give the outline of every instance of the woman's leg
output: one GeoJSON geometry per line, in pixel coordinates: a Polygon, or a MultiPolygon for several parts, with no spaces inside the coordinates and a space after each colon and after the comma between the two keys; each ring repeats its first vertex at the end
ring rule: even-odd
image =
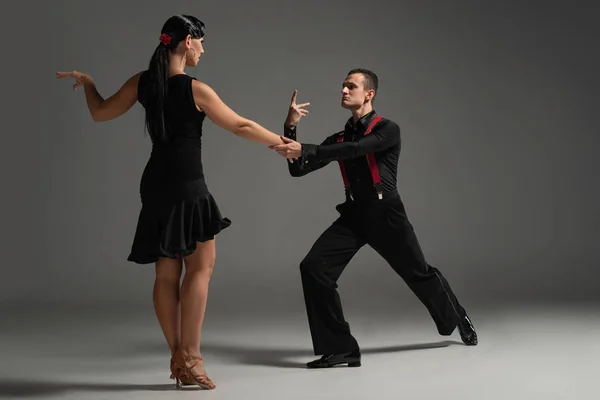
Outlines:
{"type": "Polygon", "coordinates": [[[197,386],[207,389],[214,389],[216,386],[212,380],[206,376],[204,365],[200,351],[201,332],[205,313],[208,294],[208,288],[215,261],[215,239],[205,242],[199,243],[195,252],[184,258],[186,270],[181,288],[181,338],[179,350],[174,357],[174,362],[178,384],[197,386]]]}
{"type": "Polygon", "coordinates": [[[180,291],[179,287],[182,269],[182,262],[181,258],[175,259],[161,258],[155,263],[156,275],[153,294],[153,301],[156,314],[162,330],[173,356],[179,346],[180,340],[180,305],[179,307],[180,291]]]}
{"type": "Polygon", "coordinates": [[[208,293],[209,281],[213,270],[216,254],[215,239],[206,242],[198,243],[196,251],[192,254],[184,258],[186,271],[184,276],[180,294],[181,304],[181,340],[180,347],[184,356],[200,357],[200,343],[202,326],[206,308],[208,293]]]}

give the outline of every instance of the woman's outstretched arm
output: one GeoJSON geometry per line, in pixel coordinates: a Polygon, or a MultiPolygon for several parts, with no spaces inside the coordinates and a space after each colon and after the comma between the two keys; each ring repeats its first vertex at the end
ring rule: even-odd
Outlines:
{"type": "Polygon", "coordinates": [[[194,100],[199,108],[205,113],[210,120],[220,127],[239,136],[248,140],[269,146],[283,143],[281,136],[272,132],[253,121],[239,115],[226,105],[219,97],[214,90],[204,83],[193,80],[192,85],[194,100]]]}
{"type": "Polygon", "coordinates": [[[116,118],[124,114],[131,109],[137,100],[137,91],[138,83],[141,72],[134,75],[127,80],[116,93],[106,99],[101,96],[97,90],[94,82],[90,75],[77,71],[59,72],[55,75],[58,79],[71,78],[75,79],[76,83],[72,86],[74,90],[83,85],[88,108],[94,121],[99,122],[108,121],[116,118]]]}

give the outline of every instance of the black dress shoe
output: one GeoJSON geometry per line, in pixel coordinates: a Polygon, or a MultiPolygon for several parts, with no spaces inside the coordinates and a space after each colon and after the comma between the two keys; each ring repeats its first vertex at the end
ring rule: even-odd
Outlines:
{"type": "Polygon", "coordinates": [[[361,355],[359,350],[354,350],[354,351],[347,353],[334,354],[324,355],[319,359],[310,362],[306,364],[308,368],[327,368],[332,367],[336,365],[343,364],[347,364],[348,367],[361,367],[361,355]]]}
{"type": "Polygon", "coordinates": [[[458,329],[462,340],[465,345],[470,346],[474,346],[478,344],[478,339],[473,325],[469,317],[465,314],[458,324],[458,329]]]}

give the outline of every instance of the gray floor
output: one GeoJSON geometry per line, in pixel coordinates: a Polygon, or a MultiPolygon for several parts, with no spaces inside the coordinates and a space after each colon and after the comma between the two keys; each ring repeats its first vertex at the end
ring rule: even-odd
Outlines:
{"type": "Polygon", "coordinates": [[[273,318],[258,316],[232,320],[209,315],[204,332],[203,347],[207,370],[218,386],[214,391],[177,392],[168,378],[168,353],[151,311],[116,314],[102,310],[70,311],[6,312],[2,314],[0,337],[1,364],[0,397],[46,399],[181,399],[196,398],[219,399],[455,399],[467,400],[524,399],[599,399],[598,374],[600,370],[600,312],[597,306],[577,306],[573,305],[470,310],[480,337],[480,346],[464,347],[457,334],[447,338],[438,336],[427,316],[417,310],[391,321],[383,315],[348,314],[353,330],[363,347],[363,367],[354,369],[306,370],[302,365],[313,358],[304,314],[273,318]]]}

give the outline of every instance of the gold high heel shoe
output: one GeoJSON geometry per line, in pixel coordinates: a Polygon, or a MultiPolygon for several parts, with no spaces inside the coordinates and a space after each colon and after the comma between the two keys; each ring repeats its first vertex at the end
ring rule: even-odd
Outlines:
{"type": "MultiPolygon", "coordinates": [[[[170,371],[171,373],[169,378],[173,380],[176,380],[178,373],[174,358],[175,357],[171,357],[170,362],[170,371]]],[[[193,385],[194,383],[195,382],[190,382],[185,376],[181,376],[180,378],[181,382],[185,385],[193,385]]]]}
{"type": "Polygon", "coordinates": [[[211,390],[216,388],[215,383],[205,374],[199,374],[192,370],[201,363],[203,367],[203,357],[184,356],[181,352],[177,352],[172,359],[173,370],[172,374],[176,381],[177,387],[180,389],[198,387],[207,390],[211,390]]]}

